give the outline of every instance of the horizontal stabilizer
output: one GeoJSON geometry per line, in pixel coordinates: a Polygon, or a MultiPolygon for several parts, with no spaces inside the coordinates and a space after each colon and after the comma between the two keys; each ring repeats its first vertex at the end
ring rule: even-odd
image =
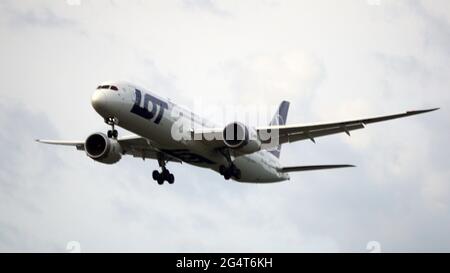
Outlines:
{"type": "Polygon", "coordinates": [[[309,166],[299,166],[287,167],[281,168],[280,172],[285,172],[283,173],[291,172],[310,171],[315,170],[332,169],[339,168],[356,167],[353,165],[313,165],[309,166]]]}

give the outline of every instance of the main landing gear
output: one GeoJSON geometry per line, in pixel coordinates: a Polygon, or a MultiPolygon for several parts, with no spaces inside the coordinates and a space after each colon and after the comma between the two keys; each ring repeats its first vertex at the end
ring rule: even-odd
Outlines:
{"type": "Polygon", "coordinates": [[[219,173],[224,176],[225,179],[228,180],[232,177],[239,179],[241,178],[241,171],[233,164],[231,164],[228,168],[222,165],[219,168],[219,173]]]}
{"type": "Polygon", "coordinates": [[[152,178],[160,185],[162,185],[166,180],[169,184],[173,184],[175,179],[173,174],[169,172],[166,168],[166,162],[162,159],[158,159],[158,162],[163,171],[159,172],[156,170],[154,170],[152,174],[152,178]]]}
{"type": "Polygon", "coordinates": [[[228,180],[233,177],[237,179],[240,179],[241,177],[241,172],[233,163],[230,155],[229,150],[224,150],[222,153],[225,157],[228,163],[228,167],[226,167],[222,165],[219,168],[219,173],[224,176],[225,180],[228,180]]]}
{"type": "Polygon", "coordinates": [[[108,130],[107,133],[108,138],[112,138],[117,139],[118,137],[118,132],[119,131],[115,130],[115,125],[119,124],[118,123],[118,119],[116,118],[109,118],[105,119],[105,121],[107,124],[111,126],[111,130],[108,130]]]}

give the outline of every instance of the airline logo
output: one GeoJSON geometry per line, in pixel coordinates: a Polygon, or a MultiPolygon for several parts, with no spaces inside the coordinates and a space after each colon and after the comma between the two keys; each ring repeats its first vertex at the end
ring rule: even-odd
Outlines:
{"type": "Polygon", "coordinates": [[[168,109],[168,104],[161,100],[146,93],[142,99],[142,93],[139,89],[135,89],[135,98],[136,96],[135,102],[131,110],[131,112],[143,118],[148,120],[152,120],[154,123],[159,124],[164,114],[164,111],[168,109]],[[143,99],[143,104],[142,102],[143,99]]]}

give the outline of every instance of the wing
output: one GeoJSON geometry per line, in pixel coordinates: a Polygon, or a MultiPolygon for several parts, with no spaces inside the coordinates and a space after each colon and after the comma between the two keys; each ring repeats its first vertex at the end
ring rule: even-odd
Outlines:
{"type": "MultiPolygon", "coordinates": [[[[182,162],[182,161],[168,154],[161,151],[152,145],[148,140],[144,138],[139,136],[131,135],[132,136],[127,136],[117,139],[122,148],[124,154],[130,155],[134,157],[137,157],[145,159],[158,159],[162,155],[165,160],[175,162],[182,162]]],[[[38,138],[37,142],[47,144],[69,146],[74,146],[78,150],[84,150],[84,141],[71,141],[49,140],[39,140],[38,138]]]]}
{"type": "Polygon", "coordinates": [[[46,140],[36,139],[36,142],[47,144],[56,145],[69,146],[73,146],[77,148],[77,150],[84,150],[84,141],[74,141],[56,140],[46,140]]]}
{"type": "MultiPolygon", "coordinates": [[[[350,136],[350,131],[365,128],[365,125],[373,123],[406,117],[426,113],[437,110],[440,108],[415,111],[410,111],[403,113],[391,115],[368,118],[345,121],[326,123],[302,125],[292,125],[270,126],[256,128],[260,137],[263,132],[270,132],[264,134],[269,136],[271,131],[277,132],[272,135],[278,135],[278,143],[274,144],[275,145],[303,140],[310,140],[315,142],[315,138],[332,134],[345,133],[350,136]]],[[[270,139],[272,143],[277,141],[270,139]]]]}

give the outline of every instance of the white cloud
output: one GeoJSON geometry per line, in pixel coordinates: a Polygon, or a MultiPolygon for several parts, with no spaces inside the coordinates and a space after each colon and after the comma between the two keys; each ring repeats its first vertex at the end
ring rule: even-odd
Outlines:
{"type": "Polygon", "coordinates": [[[320,61],[311,53],[296,49],[279,54],[259,55],[249,57],[240,62],[231,62],[222,67],[222,72],[230,83],[229,89],[233,91],[233,95],[231,99],[240,101],[244,103],[256,103],[268,104],[281,101],[280,98],[284,98],[288,100],[305,100],[311,97],[312,93],[317,90],[319,83],[323,80],[325,73],[323,66],[320,61]]]}

